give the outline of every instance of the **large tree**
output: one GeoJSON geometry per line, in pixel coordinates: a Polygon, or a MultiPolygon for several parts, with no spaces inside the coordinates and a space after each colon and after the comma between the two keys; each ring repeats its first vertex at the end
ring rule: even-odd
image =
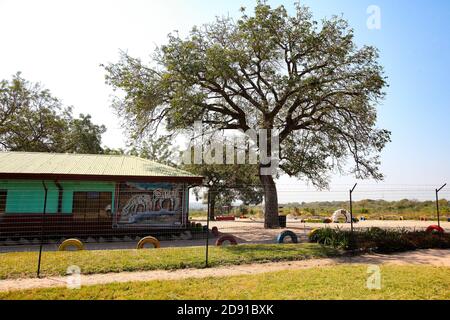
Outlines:
{"type": "MultiPolygon", "coordinates": [[[[390,139],[390,132],[376,128],[377,113],[375,107],[384,96],[385,79],[376,48],[369,46],[357,47],[354,42],[354,35],[346,20],[340,17],[315,21],[309,9],[298,5],[291,16],[283,6],[273,8],[262,2],[258,2],[252,15],[247,15],[244,8],[238,20],[226,17],[193,29],[185,39],[176,33],[169,35],[167,43],[156,50],[152,62],[147,65],[140,60],[123,53],[120,61],[106,66],[107,82],[115,88],[123,90],[126,94],[115,102],[116,109],[127,121],[127,126],[137,135],[152,134],[163,123],[169,132],[181,131],[193,126],[194,121],[202,120],[204,125],[216,130],[239,129],[245,131],[249,129],[278,130],[280,140],[279,167],[282,172],[311,182],[319,188],[327,187],[329,171],[335,170],[346,171],[348,159],[353,159],[355,166],[348,170],[358,178],[383,179],[379,169],[379,154],[390,139]]],[[[278,202],[274,176],[260,175],[265,197],[265,224],[267,228],[278,227],[278,202]]]]}
{"type": "Polygon", "coordinates": [[[0,150],[42,152],[96,153],[100,153],[102,149],[101,144],[101,136],[106,130],[105,126],[92,123],[90,115],[81,114],[79,118],[73,118],[71,107],[64,107],[61,102],[39,84],[30,83],[18,73],[9,81],[4,79],[0,83],[0,150]]]}

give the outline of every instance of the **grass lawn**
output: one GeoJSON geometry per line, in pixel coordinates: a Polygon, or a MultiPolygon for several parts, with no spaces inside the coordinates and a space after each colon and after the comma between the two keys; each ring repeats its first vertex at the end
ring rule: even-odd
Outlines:
{"type": "MultiPolygon", "coordinates": [[[[162,269],[167,270],[189,268],[203,268],[205,261],[205,247],[191,247],[187,248],[173,248],[138,250],[114,250],[71,252],[44,252],[42,257],[41,276],[64,276],[69,266],[75,265],[80,267],[83,274],[92,274],[131,271],[141,271],[162,269]]],[[[210,265],[212,266],[274,261],[290,261],[335,256],[339,254],[337,250],[316,244],[307,244],[289,245],[244,245],[224,247],[210,247],[210,265]]],[[[22,252],[20,253],[8,253],[0,254],[0,279],[24,278],[35,277],[36,273],[38,253],[34,252],[22,252]]]]}
{"type": "Polygon", "coordinates": [[[277,272],[257,275],[220,278],[195,279],[172,281],[165,281],[137,282],[83,287],[79,290],[71,290],[64,288],[43,289],[0,293],[0,299],[85,299],[89,300],[104,299],[144,299],[161,300],[192,299],[196,300],[213,299],[242,299],[246,300],[265,299],[271,300],[278,299],[286,300],[293,299],[307,300],[314,299],[395,299],[407,300],[414,299],[450,299],[450,268],[442,267],[412,266],[381,266],[382,290],[369,290],[366,286],[367,276],[367,266],[353,266],[345,265],[340,266],[316,268],[294,271],[277,272]]]}

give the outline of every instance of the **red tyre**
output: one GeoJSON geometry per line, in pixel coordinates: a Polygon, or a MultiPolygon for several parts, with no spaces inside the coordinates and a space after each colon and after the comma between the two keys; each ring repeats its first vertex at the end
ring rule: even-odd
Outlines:
{"type": "Polygon", "coordinates": [[[225,236],[221,236],[216,242],[216,246],[222,246],[224,242],[228,242],[232,245],[236,245],[238,244],[236,238],[234,236],[230,235],[223,235],[225,236]]]}
{"type": "Polygon", "coordinates": [[[427,233],[438,233],[442,234],[446,232],[445,231],[443,228],[436,225],[431,225],[433,226],[429,226],[426,230],[427,233]]]}

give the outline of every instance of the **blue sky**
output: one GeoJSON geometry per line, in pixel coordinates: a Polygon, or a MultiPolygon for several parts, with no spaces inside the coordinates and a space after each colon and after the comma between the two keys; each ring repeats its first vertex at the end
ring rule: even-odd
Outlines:
{"type": "MultiPolygon", "coordinates": [[[[94,121],[106,124],[109,130],[104,139],[105,144],[114,147],[123,146],[125,140],[118,121],[109,106],[111,91],[104,83],[104,73],[98,64],[117,60],[119,49],[128,50],[131,54],[146,59],[156,45],[163,43],[168,33],[176,29],[183,33],[188,31],[192,25],[211,21],[215,15],[229,14],[237,17],[239,7],[244,6],[251,10],[255,2],[238,0],[224,1],[203,0],[93,1],[44,1],[0,0],[0,27],[2,34],[0,45],[0,79],[8,78],[17,71],[22,71],[24,77],[33,81],[40,81],[67,104],[74,106],[76,112],[92,113],[94,121]]],[[[450,59],[450,1],[388,0],[302,0],[301,3],[310,6],[316,18],[329,17],[334,14],[343,14],[355,31],[357,43],[374,45],[379,48],[389,85],[386,100],[379,107],[379,126],[391,130],[393,141],[382,154],[382,168],[387,180],[375,188],[386,190],[379,197],[388,197],[392,187],[404,188],[432,190],[434,186],[450,180],[450,59]],[[369,16],[366,11],[370,4],[381,8],[381,30],[368,30],[366,23],[369,16]]],[[[300,192],[307,190],[304,184],[291,179],[283,178],[279,181],[282,201],[290,201],[297,197],[292,190],[300,192]]],[[[354,182],[353,178],[334,176],[332,180],[333,189],[342,190],[354,182]]],[[[268,1],[273,6],[281,4],[292,9],[294,1],[279,1],[268,1]]],[[[411,191],[411,197],[428,197],[428,191],[411,191]]],[[[309,200],[318,197],[317,192],[303,197],[309,200]]],[[[365,181],[366,189],[370,190],[373,182],[365,181]]]]}

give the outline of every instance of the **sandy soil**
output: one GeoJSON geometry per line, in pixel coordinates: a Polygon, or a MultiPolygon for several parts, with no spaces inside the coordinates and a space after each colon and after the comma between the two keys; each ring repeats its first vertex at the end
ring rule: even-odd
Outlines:
{"type": "MultiPolygon", "coordinates": [[[[81,284],[84,286],[120,282],[162,280],[175,280],[191,278],[221,277],[228,276],[258,274],[277,271],[289,270],[293,270],[342,264],[369,264],[426,265],[441,266],[450,267],[450,250],[422,250],[418,251],[388,255],[373,254],[354,257],[343,257],[331,259],[315,259],[291,262],[259,264],[253,264],[237,266],[230,266],[205,269],[191,269],[171,271],[154,271],[121,273],[94,275],[81,275],[81,284]]],[[[33,279],[6,280],[0,281],[0,291],[6,291],[56,287],[65,287],[68,281],[68,277],[51,277],[53,278],[33,279]]]]}

